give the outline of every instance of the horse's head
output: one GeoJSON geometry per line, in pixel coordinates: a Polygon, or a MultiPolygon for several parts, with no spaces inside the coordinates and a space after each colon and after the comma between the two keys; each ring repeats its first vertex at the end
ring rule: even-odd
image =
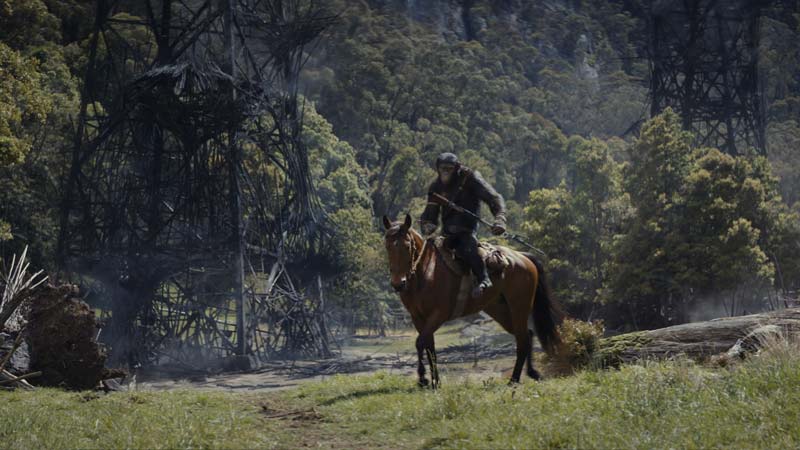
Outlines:
{"type": "Polygon", "coordinates": [[[392,222],[387,216],[383,215],[383,223],[386,231],[385,233],[384,242],[388,255],[391,278],[390,284],[397,293],[402,291],[407,287],[409,274],[411,273],[415,254],[418,248],[414,231],[411,229],[412,221],[411,216],[406,214],[404,222],[392,222]]]}

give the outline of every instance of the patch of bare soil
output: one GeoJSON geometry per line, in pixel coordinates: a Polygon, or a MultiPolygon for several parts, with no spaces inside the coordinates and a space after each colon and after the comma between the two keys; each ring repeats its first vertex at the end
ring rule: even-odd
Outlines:
{"type": "Polygon", "coordinates": [[[279,422],[282,429],[292,431],[295,440],[292,444],[293,448],[311,448],[344,449],[363,448],[358,442],[342,434],[340,428],[332,429],[324,426],[327,421],[314,407],[298,408],[296,406],[273,396],[258,401],[257,405],[260,409],[264,420],[279,422]]]}
{"type": "Polygon", "coordinates": [[[409,362],[397,359],[397,355],[377,355],[373,357],[362,357],[349,354],[345,350],[341,357],[326,359],[282,361],[270,361],[257,370],[248,372],[226,373],[210,375],[199,373],[172,373],[157,369],[151,369],[138,373],[135,378],[136,389],[151,390],[185,389],[230,390],[277,390],[291,388],[305,382],[322,380],[333,375],[347,373],[367,373],[385,370],[395,373],[413,373],[415,369],[409,362]]]}
{"type": "MultiPolygon", "coordinates": [[[[412,339],[403,351],[369,350],[356,346],[343,348],[340,356],[335,358],[311,360],[270,361],[256,371],[210,375],[197,372],[181,372],[153,369],[138,373],[134,378],[135,389],[146,390],[191,389],[222,390],[248,390],[265,391],[287,389],[309,381],[319,381],[336,374],[362,374],[381,371],[413,377],[416,373],[416,354],[412,339]]],[[[507,338],[485,323],[476,322],[465,325],[461,332],[464,343],[449,346],[438,350],[440,373],[445,378],[461,378],[482,379],[506,377],[513,366],[515,348],[511,338],[507,338]]],[[[408,340],[408,334],[399,334],[396,338],[408,340]]],[[[381,339],[392,340],[392,335],[381,339]]]]}

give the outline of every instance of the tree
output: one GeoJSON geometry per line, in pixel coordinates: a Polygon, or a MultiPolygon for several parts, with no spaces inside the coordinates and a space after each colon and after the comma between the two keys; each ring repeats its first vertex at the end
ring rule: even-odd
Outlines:
{"type": "Polygon", "coordinates": [[[22,162],[33,145],[34,133],[37,125],[44,123],[52,105],[42,85],[42,75],[37,71],[38,65],[36,60],[24,56],[0,42],[0,65],[3,75],[0,79],[0,166],[5,167],[22,162]]]}
{"type": "Polygon", "coordinates": [[[715,149],[698,149],[698,156],[686,178],[682,202],[684,214],[682,222],[669,234],[668,245],[683,263],[676,271],[676,280],[695,289],[699,295],[727,296],[726,309],[731,316],[736,312],[736,297],[745,287],[751,294],[754,289],[769,287],[774,278],[774,268],[765,251],[767,243],[766,235],[774,226],[774,216],[770,208],[777,194],[770,173],[758,169],[762,158],[749,159],[727,155],[715,149]]]}
{"type": "Polygon", "coordinates": [[[320,256],[328,261],[334,275],[330,303],[339,323],[345,324],[352,329],[363,325],[380,329],[385,327],[387,305],[395,298],[389,294],[381,237],[376,228],[367,181],[367,171],[357,164],[354,150],[348,143],[340,140],[333,132],[330,123],[317,113],[313,104],[306,104],[302,137],[309,151],[310,169],[317,184],[318,193],[334,232],[321,249],[320,256]]]}
{"type": "MultiPolygon", "coordinates": [[[[636,328],[652,327],[682,322],[693,316],[695,311],[722,306],[731,315],[741,311],[743,301],[752,307],[763,307],[763,290],[768,289],[774,280],[778,247],[783,259],[787,258],[786,239],[792,232],[786,221],[791,215],[782,203],[775,179],[765,158],[748,155],[733,157],[716,149],[691,147],[692,136],[681,130],[679,118],[668,110],[644,124],[639,140],[631,149],[630,164],[625,177],[625,186],[636,212],[625,225],[626,232],[617,240],[609,285],[609,301],[624,309],[636,328]]],[[[795,263],[789,258],[786,265],[794,267],[795,263]]]]}
{"type": "Polygon", "coordinates": [[[0,41],[17,50],[41,45],[59,40],[61,36],[59,20],[49,12],[44,2],[40,0],[1,0],[0,5],[0,41]]]}
{"type": "Polygon", "coordinates": [[[533,190],[530,194],[523,227],[532,241],[543,248],[546,253],[553,256],[548,260],[548,267],[552,273],[558,297],[565,301],[576,316],[592,319],[596,316],[599,304],[603,299],[603,289],[606,282],[613,241],[623,217],[627,212],[627,197],[622,193],[620,176],[621,166],[611,156],[610,148],[603,142],[597,139],[588,140],[574,136],[567,145],[570,162],[567,166],[567,179],[554,189],[533,190]]]}
{"type": "MultiPolygon", "coordinates": [[[[630,322],[635,328],[662,325],[676,320],[687,287],[676,282],[673,275],[682,261],[675,261],[672,249],[668,247],[667,234],[672,231],[681,219],[681,212],[678,207],[683,181],[692,163],[691,134],[681,130],[680,119],[672,110],[668,109],[643,125],[639,138],[629,151],[630,164],[624,172],[624,188],[629,194],[635,213],[625,227],[625,232],[615,241],[614,258],[608,296],[609,302],[617,302],[624,308],[630,322]]],[[[613,326],[628,321],[620,319],[613,326]]]]}
{"type": "MultiPolygon", "coordinates": [[[[37,61],[23,56],[0,41],[0,103],[0,171],[6,172],[16,165],[22,163],[32,147],[35,133],[39,126],[44,124],[52,106],[42,83],[42,76],[37,70],[37,61]]],[[[11,226],[0,217],[0,241],[11,239],[11,226]]],[[[2,207],[0,213],[4,212],[2,207]]]]}
{"type": "Polygon", "coordinates": [[[61,37],[58,20],[41,0],[8,0],[0,2],[0,241],[16,239],[10,243],[11,251],[18,251],[30,244],[32,257],[42,266],[50,265],[55,226],[53,210],[58,197],[55,181],[65,165],[60,151],[69,139],[70,116],[75,113],[78,99],[77,84],[68,64],[67,49],[59,44],[61,37]]]}

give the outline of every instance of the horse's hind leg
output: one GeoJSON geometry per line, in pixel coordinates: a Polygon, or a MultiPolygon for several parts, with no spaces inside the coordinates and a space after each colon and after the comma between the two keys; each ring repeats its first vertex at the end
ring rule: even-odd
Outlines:
{"type": "Polygon", "coordinates": [[[534,368],[533,357],[533,337],[534,331],[529,329],[528,332],[528,339],[530,343],[530,350],[527,356],[527,373],[529,377],[535,380],[540,380],[541,376],[538,371],[534,368]]]}
{"type": "Polygon", "coordinates": [[[527,328],[527,323],[524,329],[520,330],[515,330],[515,336],[517,348],[516,351],[516,359],[510,382],[513,383],[519,383],[522,369],[532,349],[532,343],[527,328]]]}
{"type": "Polygon", "coordinates": [[[506,299],[504,298],[497,303],[488,306],[483,310],[503,327],[506,331],[515,336],[517,345],[517,357],[512,375],[511,383],[515,383],[519,382],[523,365],[528,361],[528,374],[533,378],[538,379],[538,373],[533,369],[534,376],[531,371],[533,366],[531,359],[532,347],[531,332],[528,328],[527,323],[527,319],[523,322],[518,321],[513,319],[510,307],[506,299]]]}
{"type": "Polygon", "coordinates": [[[535,378],[531,372],[532,366],[531,356],[532,350],[532,340],[528,322],[533,304],[532,289],[525,285],[520,286],[516,286],[514,291],[504,293],[507,299],[512,323],[513,334],[516,340],[516,360],[511,379],[511,383],[519,383],[523,367],[527,360],[529,367],[529,374],[535,378]]]}

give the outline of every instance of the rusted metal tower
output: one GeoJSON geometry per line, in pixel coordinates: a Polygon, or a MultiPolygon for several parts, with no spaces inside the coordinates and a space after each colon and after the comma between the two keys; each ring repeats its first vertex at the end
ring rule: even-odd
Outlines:
{"type": "Polygon", "coordinates": [[[697,135],[699,145],[714,146],[730,154],[740,154],[748,148],[754,148],[760,154],[766,154],[767,146],[765,135],[765,103],[758,62],[759,26],[761,11],[769,2],[762,0],[652,0],[649,6],[649,58],[651,66],[651,114],[655,115],[667,107],[673,108],[683,117],[684,127],[697,135]]]}

